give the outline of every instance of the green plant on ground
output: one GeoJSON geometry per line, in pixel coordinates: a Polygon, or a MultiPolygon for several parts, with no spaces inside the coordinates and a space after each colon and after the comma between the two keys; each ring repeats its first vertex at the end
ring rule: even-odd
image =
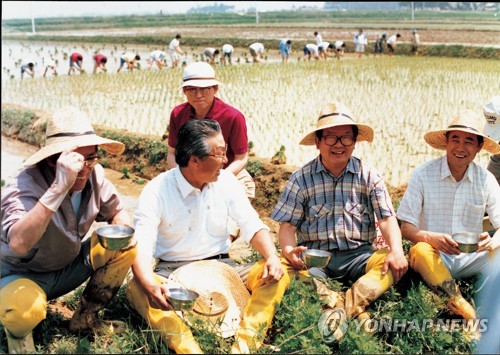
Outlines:
{"type": "Polygon", "coordinates": [[[130,175],[128,169],[126,167],[122,167],[120,171],[124,174],[123,175],[121,178],[122,179],[130,179],[130,175]]]}
{"type": "Polygon", "coordinates": [[[246,167],[246,169],[253,178],[260,176],[263,172],[263,167],[264,169],[263,163],[259,160],[253,158],[249,158],[246,167]]]}

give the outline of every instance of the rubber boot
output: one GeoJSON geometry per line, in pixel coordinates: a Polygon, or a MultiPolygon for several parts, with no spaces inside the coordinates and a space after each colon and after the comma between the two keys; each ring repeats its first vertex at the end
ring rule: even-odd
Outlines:
{"type": "Polygon", "coordinates": [[[463,298],[458,286],[453,279],[450,273],[442,261],[439,252],[428,243],[420,242],[410,248],[410,266],[420,274],[428,286],[435,291],[443,291],[448,297],[447,306],[452,313],[462,316],[465,320],[477,320],[476,312],[474,308],[468,301],[463,298]]]}
{"type": "Polygon", "coordinates": [[[135,245],[126,250],[116,251],[109,251],[103,248],[99,243],[95,232],[91,238],[91,249],[90,254],[92,266],[95,271],[91,277],[82,295],[79,306],[70,321],[69,330],[75,333],[80,333],[101,332],[106,331],[105,326],[98,318],[98,312],[108,305],[121,286],[136,256],[137,250],[135,245]]]}
{"type": "Polygon", "coordinates": [[[34,353],[35,349],[33,337],[31,332],[24,337],[19,338],[15,337],[11,334],[5,329],[8,345],[8,349],[10,354],[21,354],[34,353]]]}
{"type": "Polygon", "coordinates": [[[325,303],[327,308],[331,309],[342,308],[344,307],[345,301],[341,294],[331,290],[323,283],[317,279],[312,278],[316,288],[317,292],[320,297],[325,303]]]}
{"type": "Polygon", "coordinates": [[[373,254],[368,260],[366,267],[367,273],[358,279],[345,294],[345,308],[347,317],[351,319],[364,312],[367,306],[369,305],[387,290],[394,282],[391,270],[389,269],[385,275],[382,275],[382,270],[385,258],[389,252],[388,249],[380,249],[373,254]]]}
{"type": "MultiPolygon", "coordinates": [[[[181,319],[174,311],[164,311],[151,307],[148,299],[135,279],[129,282],[126,292],[127,297],[134,308],[149,324],[152,329],[161,330],[162,341],[172,350],[179,354],[200,354],[202,351],[190,330],[181,319]]],[[[162,278],[155,275],[156,280],[160,285],[163,281],[162,278]]]]}
{"type": "Polygon", "coordinates": [[[295,275],[295,273],[285,258],[282,257],[281,260],[284,271],[284,275],[278,282],[265,285],[261,277],[264,269],[265,259],[261,260],[252,267],[248,276],[247,287],[252,293],[251,297],[243,312],[240,327],[235,334],[235,341],[230,353],[245,353],[254,352],[260,348],[268,329],[271,325],[275,313],[276,305],[280,303],[287,288],[290,283],[290,275],[295,275]]]}

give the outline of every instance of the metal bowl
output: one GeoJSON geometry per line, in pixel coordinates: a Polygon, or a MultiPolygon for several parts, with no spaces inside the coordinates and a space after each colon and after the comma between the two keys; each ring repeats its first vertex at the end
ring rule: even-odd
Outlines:
{"type": "Polygon", "coordinates": [[[169,290],[170,294],[167,298],[168,302],[171,304],[175,311],[190,311],[193,309],[195,302],[199,296],[198,293],[191,290],[179,288],[171,288],[169,290]]]}
{"type": "Polygon", "coordinates": [[[315,249],[309,249],[301,254],[302,260],[305,264],[308,269],[314,267],[319,268],[323,268],[327,266],[330,260],[333,255],[329,252],[321,250],[315,249]]]}
{"type": "Polygon", "coordinates": [[[452,235],[452,238],[458,243],[458,247],[461,252],[466,253],[471,253],[475,252],[478,248],[478,244],[480,240],[479,235],[475,233],[467,232],[457,232],[452,235]]]}
{"type": "Polygon", "coordinates": [[[96,231],[100,244],[106,249],[116,251],[128,248],[132,242],[135,230],[131,227],[122,225],[110,225],[97,228],[96,231]]]}

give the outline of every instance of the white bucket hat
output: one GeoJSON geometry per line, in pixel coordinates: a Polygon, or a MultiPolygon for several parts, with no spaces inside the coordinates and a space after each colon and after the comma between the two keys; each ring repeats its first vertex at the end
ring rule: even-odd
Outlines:
{"type": "Polygon", "coordinates": [[[486,121],[486,123],[484,128],[484,132],[487,136],[496,141],[500,141],[500,96],[495,96],[483,107],[483,111],[486,121]]]}
{"type": "Polygon", "coordinates": [[[424,135],[424,139],[428,144],[434,148],[442,150],[446,150],[446,133],[450,131],[459,131],[471,133],[483,137],[484,143],[482,149],[494,154],[500,153],[500,145],[483,133],[483,121],[479,115],[475,112],[470,110],[465,110],[461,112],[451,121],[446,129],[428,132],[424,135]]]}
{"type": "Polygon", "coordinates": [[[23,165],[28,166],[34,165],[46,158],[64,151],[73,147],[83,147],[96,145],[107,152],[114,155],[119,155],[124,151],[125,147],[123,143],[116,141],[100,137],[96,135],[93,128],[86,115],[74,107],[70,106],[64,106],[58,110],[48,119],[46,131],[46,142],[44,146],[25,161],[23,165]]]}
{"type": "Polygon", "coordinates": [[[373,129],[369,126],[364,124],[356,123],[352,115],[346,107],[339,103],[329,103],[320,112],[317,122],[316,128],[312,129],[299,143],[301,145],[315,145],[315,137],[316,131],[322,130],[327,128],[345,125],[354,125],[358,127],[358,135],[356,141],[364,141],[371,142],[373,141],[374,133],[373,129]]]}
{"type": "Polygon", "coordinates": [[[215,79],[215,72],[212,66],[205,62],[194,62],[185,67],[183,74],[183,83],[179,89],[187,86],[200,87],[208,87],[217,85],[221,84],[215,79]]]}
{"type": "Polygon", "coordinates": [[[215,326],[215,331],[222,337],[226,338],[234,335],[240,324],[242,313],[250,298],[250,294],[236,271],[230,265],[214,260],[201,260],[184,265],[172,272],[168,278],[173,284],[177,284],[184,288],[197,292],[200,296],[196,301],[192,312],[206,318],[215,326]]]}

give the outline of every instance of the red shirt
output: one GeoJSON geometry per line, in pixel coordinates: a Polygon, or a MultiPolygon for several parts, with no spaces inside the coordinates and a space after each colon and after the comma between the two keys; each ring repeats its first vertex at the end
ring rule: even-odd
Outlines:
{"type": "MultiPolygon", "coordinates": [[[[215,98],[212,107],[205,118],[216,120],[220,125],[225,142],[228,144],[227,157],[228,161],[224,167],[226,167],[234,160],[235,154],[245,154],[248,150],[248,141],[246,119],[240,111],[222,101],[218,98],[215,98]]],[[[184,123],[191,119],[196,119],[194,108],[187,102],[175,107],[171,112],[168,139],[168,145],[174,149],[177,144],[178,134],[180,129],[184,123]]]]}
{"type": "Polygon", "coordinates": [[[79,60],[78,57],[78,56],[82,56],[82,60],[83,58],[83,57],[80,53],[74,52],[76,53],[72,53],[70,57],[72,62],[75,62],[79,60]]]}
{"type": "Polygon", "coordinates": [[[107,61],[107,57],[101,54],[97,54],[92,58],[95,60],[97,64],[101,64],[103,59],[106,59],[107,61]]]}

